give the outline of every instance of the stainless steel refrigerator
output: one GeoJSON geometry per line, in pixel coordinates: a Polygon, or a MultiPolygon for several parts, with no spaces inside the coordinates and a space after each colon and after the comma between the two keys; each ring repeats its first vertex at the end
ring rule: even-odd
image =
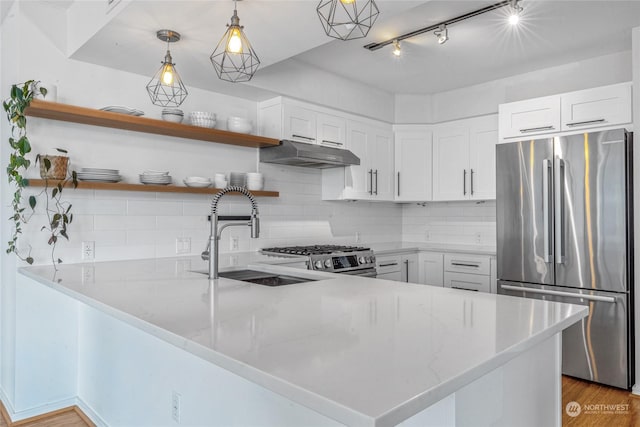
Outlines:
{"type": "Polygon", "coordinates": [[[632,137],[623,129],[605,131],[501,144],[497,147],[497,237],[498,293],[590,306],[589,316],[563,332],[562,370],[564,374],[629,390],[634,381],[633,308],[633,243],[632,137]]]}

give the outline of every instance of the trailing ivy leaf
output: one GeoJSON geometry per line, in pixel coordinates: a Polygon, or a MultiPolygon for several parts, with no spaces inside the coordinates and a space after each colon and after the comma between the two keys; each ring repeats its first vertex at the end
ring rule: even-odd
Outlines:
{"type": "Polygon", "coordinates": [[[32,195],[32,196],[29,197],[29,205],[33,211],[34,207],[35,208],[37,201],[36,202],[36,197],[32,195]]]}
{"type": "Polygon", "coordinates": [[[52,221],[59,221],[61,218],[61,214],[57,213],[56,212],[53,216],[52,221]]]}
{"type": "Polygon", "coordinates": [[[27,256],[26,261],[28,264],[33,264],[34,260],[32,257],[28,257],[27,256]]]}
{"type": "MultiPolygon", "coordinates": [[[[63,262],[59,257],[57,261],[59,264],[63,263],[63,262]]],[[[58,279],[59,281],[60,283],[62,279],[58,279]]]]}
{"type": "Polygon", "coordinates": [[[52,197],[55,197],[57,195],[58,191],[58,189],[57,188],[53,188],[52,193],[52,197]]]}
{"type": "Polygon", "coordinates": [[[66,231],[65,230],[61,230],[60,233],[62,236],[66,238],[66,240],[69,240],[69,238],[66,231]]]}
{"type": "Polygon", "coordinates": [[[67,150],[59,148],[54,148],[59,152],[67,154],[68,152],[67,150]]]}
{"type": "Polygon", "coordinates": [[[44,157],[42,159],[42,164],[43,162],[46,171],[48,171],[51,167],[51,162],[48,158],[44,157]]]}
{"type": "Polygon", "coordinates": [[[46,98],[47,92],[48,94],[48,90],[44,87],[40,87],[39,90],[42,95],[46,98]]]}

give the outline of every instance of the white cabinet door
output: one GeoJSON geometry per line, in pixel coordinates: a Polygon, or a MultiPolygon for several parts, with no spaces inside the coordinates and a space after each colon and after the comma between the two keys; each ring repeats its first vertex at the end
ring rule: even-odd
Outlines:
{"type": "Polygon", "coordinates": [[[481,200],[496,199],[496,145],[498,141],[498,115],[494,115],[472,120],[470,131],[469,158],[469,194],[471,199],[481,200]]]}
{"type": "Polygon", "coordinates": [[[402,281],[408,283],[420,283],[419,277],[418,254],[405,254],[401,256],[401,265],[402,281]]]}
{"type": "Polygon", "coordinates": [[[394,154],[393,137],[391,132],[378,129],[371,129],[371,139],[373,143],[373,147],[369,154],[371,161],[371,165],[373,177],[373,200],[386,201],[390,201],[394,200],[394,154]]]}
{"type": "Polygon", "coordinates": [[[320,145],[336,148],[344,148],[346,139],[346,120],[343,118],[321,113],[317,113],[317,138],[320,145]]]}
{"type": "Polygon", "coordinates": [[[345,197],[357,199],[369,199],[372,197],[373,177],[373,172],[370,163],[372,144],[370,138],[370,132],[367,126],[358,122],[350,121],[347,124],[347,148],[360,158],[360,165],[347,167],[345,169],[345,197]]]}
{"type": "Polygon", "coordinates": [[[419,283],[427,285],[443,287],[444,283],[443,270],[443,254],[434,252],[422,252],[418,255],[419,267],[419,283]]]}
{"type": "Polygon", "coordinates": [[[396,176],[395,201],[428,201],[432,200],[432,131],[399,131],[395,133],[395,168],[396,176]]]}
{"type": "Polygon", "coordinates": [[[500,129],[500,138],[523,137],[530,135],[535,135],[558,132],[561,128],[560,123],[560,95],[538,98],[505,104],[499,105],[500,129]]]}
{"type": "Polygon", "coordinates": [[[283,111],[284,128],[283,135],[283,139],[288,139],[301,142],[311,143],[315,144],[317,141],[316,112],[299,106],[285,104],[283,111]]]}
{"type": "Polygon", "coordinates": [[[564,131],[632,123],[632,91],[630,82],[614,85],[573,92],[561,95],[561,106],[562,130],[564,131]]]}
{"type": "Polygon", "coordinates": [[[399,272],[395,272],[379,274],[377,276],[378,280],[379,279],[395,281],[399,282],[402,281],[401,272],[397,271],[399,272]]]}
{"type": "Polygon", "coordinates": [[[469,131],[468,127],[455,126],[451,127],[445,126],[438,126],[434,129],[433,140],[433,200],[439,201],[444,200],[464,200],[468,198],[469,190],[468,182],[469,178],[469,131]]]}

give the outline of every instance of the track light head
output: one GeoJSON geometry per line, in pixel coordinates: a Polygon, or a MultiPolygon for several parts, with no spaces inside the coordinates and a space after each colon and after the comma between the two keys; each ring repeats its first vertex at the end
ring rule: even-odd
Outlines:
{"type": "Polygon", "coordinates": [[[442,45],[443,44],[447,42],[449,40],[448,31],[446,24],[442,24],[438,29],[434,31],[434,35],[437,37],[438,43],[442,45]]]}
{"type": "Polygon", "coordinates": [[[394,47],[393,54],[397,57],[398,57],[402,54],[401,49],[400,41],[398,41],[397,39],[393,41],[393,45],[394,47]]]}

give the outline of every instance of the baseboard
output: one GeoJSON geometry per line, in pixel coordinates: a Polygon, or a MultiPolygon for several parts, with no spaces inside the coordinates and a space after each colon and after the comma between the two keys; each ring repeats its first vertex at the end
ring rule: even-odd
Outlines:
{"type": "Polygon", "coordinates": [[[87,404],[80,398],[76,398],[76,406],[80,411],[78,414],[84,419],[86,416],[85,422],[89,422],[93,423],[97,427],[109,427],[108,423],[103,419],[94,411],[92,407],[87,404]]]}

